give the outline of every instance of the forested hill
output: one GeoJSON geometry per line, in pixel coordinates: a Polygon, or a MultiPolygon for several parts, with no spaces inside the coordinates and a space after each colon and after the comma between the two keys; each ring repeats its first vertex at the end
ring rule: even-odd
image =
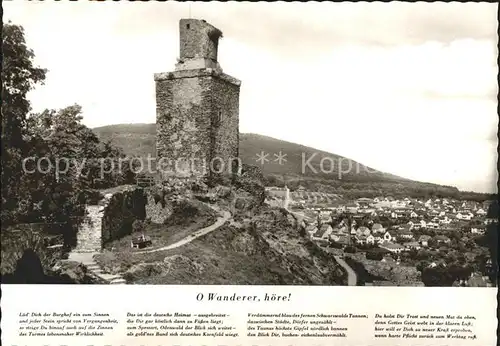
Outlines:
{"type": "MultiPolygon", "coordinates": [[[[341,156],[294,143],[256,134],[249,134],[241,133],[240,138],[240,157],[243,163],[261,167],[269,183],[273,185],[280,185],[286,182],[292,189],[300,185],[317,191],[334,192],[343,194],[353,198],[382,196],[439,197],[451,197],[480,200],[491,199],[489,195],[475,193],[461,192],[454,187],[414,181],[383,172],[377,171],[360,163],[341,156]],[[269,154],[263,164],[256,161],[261,153],[269,154]],[[277,160],[277,156],[280,152],[286,155],[281,163],[277,160]],[[323,160],[323,170],[321,170],[321,160],[323,160]],[[310,164],[304,165],[305,161],[310,164]]],[[[155,124],[115,124],[92,129],[103,140],[111,140],[113,144],[122,148],[127,155],[144,157],[155,154],[156,128],[155,124]]]]}

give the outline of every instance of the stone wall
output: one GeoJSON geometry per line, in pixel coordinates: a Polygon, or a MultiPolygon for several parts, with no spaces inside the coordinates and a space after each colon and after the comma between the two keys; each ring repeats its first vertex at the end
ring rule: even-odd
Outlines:
{"type": "Polygon", "coordinates": [[[230,76],[209,69],[179,71],[168,73],[155,74],[157,111],[157,148],[158,168],[174,176],[206,176],[210,171],[210,165],[213,158],[220,157],[224,166],[220,168],[221,160],[214,161],[216,170],[223,168],[223,172],[231,172],[232,158],[238,158],[239,134],[239,94],[240,82],[230,76]]]}
{"type": "Polygon", "coordinates": [[[44,272],[50,270],[55,263],[63,257],[64,250],[62,237],[56,237],[48,235],[43,232],[35,231],[28,225],[19,225],[10,229],[2,229],[1,234],[1,274],[3,275],[15,272],[23,255],[28,251],[34,252],[39,259],[44,272]]]}
{"type": "Polygon", "coordinates": [[[210,92],[210,76],[190,77],[183,78],[178,74],[172,74],[162,78],[157,78],[156,87],[157,115],[157,150],[158,168],[167,175],[181,176],[204,175],[205,171],[205,162],[209,161],[210,147],[210,111],[211,107],[210,92]]]}
{"type": "Polygon", "coordinates": [[[211,158],[220,158],[222,166],[214,169],[219,170],[226,174],[239,171],[241,164],[237,165],[238,161],[233,160],[239,158],[239,100],[240,86],[232,83],[220,78],[213,78],[211,87],[213,107],[211,116],[212,118],[212,139],[213,141],[211,158]]]}
{"type": "Polygon", "coordinates": [[[106,206],[104,206],[102,224],[102,244],[104,245],[114,240],[119,239],[126,235],[131,234],[132,230],[132,223],[136,220],[144,220],[146,216],[146,211],[145,207],[147,202],[144,190],[139,187],[131,186],[122,190],[113,192],[106,206]]]}
{"type": "Polygon", "coordinates": [[[221,31],[203,20],[193,19],[181,19],[179,23],[180,45],[180,59],[207,58],[217,62],[218,46],[218,40],[223,35],[221,31]]]}

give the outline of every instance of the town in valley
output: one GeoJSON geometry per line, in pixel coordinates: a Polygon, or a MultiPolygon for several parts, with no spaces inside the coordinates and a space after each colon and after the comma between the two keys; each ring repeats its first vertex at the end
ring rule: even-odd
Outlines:
{"type": "Polygon", "coordinates": [[[493,201],[474,201],[449,198],[397,198],[390,196],[365,197],[346,201],[339,194],[309,191],[300,185],[293,191],[287,187],[266,187],[267,203],[274,206],[285,208],[300,219],[309,237],[324,250],[338,256],[350,266],[357,275],[357,285],[432,286],[458,286],[489,287],[494,285],[489,277],[492,266],[490,254],[491,241],[487,231],[496,232],[498,216],[498,204],[493,201]]]}

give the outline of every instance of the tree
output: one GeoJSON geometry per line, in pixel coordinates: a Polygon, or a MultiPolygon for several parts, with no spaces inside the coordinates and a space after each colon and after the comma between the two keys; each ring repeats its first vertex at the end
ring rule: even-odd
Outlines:
{"type": "Polygon", "coordinates": [[[13,218],[12,214],[18,205],[19,178],[22,172],[21,162],[26,148],[23,138],[23,131],[27,116],[31,109],[27,96],[28,92],[34,89],[36,85],[44,83],[47,70],[34,65],[34,52],[26,46],[23,28],[10,22],[2,27],[2,56],[3,60],[2,73],[2,81],[3,85],[2,92],[1,119],[2,124],[1,139],[2,144],[1,155],[2,213],[2,222],[13,218]]]}
{"type": "MultiPolygon", "coordinates": [[[[33,51],[26,46],[23,27],[9,23],[2,28],[3,41],[2,100],[2,153],[1,157],[2,207],[1,220],[4,225],[22,222],[66,222],[73,216],[82,215],[83,206],[80,197],[84,189],[95,188],[95,176],[101,172],[99,158],[111,157],[115,160],[125,156],[110,144],[102,144],[92,130],[82,124],[82,108],[77,104],[58,110],[46,110],[37,114],[30,114],[31,107],[26,94],[45,80],[46,70],[35,66],[33,51]],[[80,173],[74,162],[83,163],[87,171],[80,173]],[[33,169],[34,162],[41,158],[45,159],[38,169],[33,169]],[[24,159],[31,159],[31,167],[27,167],[24,159]],[[57,163],[61,164],[58,175],[54,168],[57,163]]],[[[124,160],[118,170],[107,170],[102,188],[131,182],[134,177],[129,160],[124,160]]]]}
{"type": "Polygon", "coordinates": [[[383,254],[380,252],[375,252],[367,251],[365,257],[366,255],[366,259],[375,260],[379,260],[379,261],[383,259],[383,254]]]}
{"type": "Polygon", "coordinates": [[[438,242],[433,238],[432,238],[428,240],[428,244],[429,248],[437,248],[438,246],[438,242]]]}
{"type": "Polygon", "coordinates": [[[347,246],[344,248],[344,252],[349,253],[355,253],[357,252],[355,247],[351,246],[347,246]]]}
{"type": "Polygon", "coordinates": [[[454,244],[458,244],[456,243],[461,240],[462,236],[461,232],[455,230],[451,232],[450,231],[448,235],[451,240],[454,241],[454,244]]]}
{"type": "Polygon", "coordinates": [[[429,287],[451,287],[457,278],[456,271],[452,270],[451,272],[448,268],[441,266],[437,266],[435,267],[427,267],[423,268],[421,275],[421,279],[425,286],[429,287]]]}
{"type": "Polygon", "coordinates": [[[497,282],[498,278],[498,223],[494,224],[487,225],[485,236],[486,236],[486,243],[488,244],[489,258],[492,261],[490,270],[488,270],[487,274],[492,282],[497,282]]]}
{"type": "Polygon", "coordinates": [[[427,260],[431,259],[429,252],[424,249],[421,249],[417,251],[416,258],[418,260],[427,260]]]}
{"type": "Polygon", "coordinates": [[[121,151],[109,142],[102,143],[92,130],[82,124],[82,107],[76,104],[59,110],[46,110],[38,114],[34,114],[28,118],[28,138],[32,151],[31,155],[37,157],[41,155],[49,158],[53,165],[59,164],[63,171],[53,178],[60,184],[68,184],[73,187],[72,193],[76,198],[84,189],[105,188],[133,182],[135,177],[130,162],[121,151]]]}
{"type": "Polygon", "coordinates": [[[397,237],[396,235],[396,242],[400,244],[402,244],[408,241],[407,240],[407,239],[398,235],[397,237]]]}
{"type": "Polygon", "coordinates": [[[428,267],[430,263],[428,263],[430,262],[426,260],[422,260],[420,261],[416,264],[416,268],[419,272],[423,272],[424,269],[428,267]]]}
{"type": "Polygon", "coordinates": [[[134,221],[132,224],[132,232],[135,233],[140,233],[144,231],[145,225],[145,224],[143,220],[134,220],[134,221]]]}
{"type": "Polygon", "coordinates": [[[498,219],[500,216],[500,204],[498,200],[497,201],[497,196],[495,196],[493,201],[489,204],[487,212],[487,218],[495,219],[499,220],[498,219]]]}
{"type": "Polygon", "coordinates": [[[418,257],[419,253],[416,249],[412,248],[407,254],[409,259],[414,260],[416,260],[418,257]]]}
{"type": "Polygon", "coordinates": [[[330,240],[329,245],[329,247],[339,249],[340,249],[344,246],[340,243],[336,242],[332,240],[330,240]]]}
{"type": "Polygon", "coordinates": [[[81,106],[74,105],[58,110],[48,110],[32,115],[26,120],[27,125],[25,136],[29,157],[39,162],[44,162],[47,170],[31,169],[23,174],[20,195],[27,203],[39,206],[39,215],[33,214],[27,217],[25,213],[21,213],[21,221],[33,222],[42,220],[59,222],[68,221],[72,216],[83,215],[83,206],[80,197],[85,188],[89,187],[85,179],[82,179],[80,168],[88,166],[86,161],[87,157],[96,157],[100,151],[98,138],[91,130],[81,124],[81,106]]]}

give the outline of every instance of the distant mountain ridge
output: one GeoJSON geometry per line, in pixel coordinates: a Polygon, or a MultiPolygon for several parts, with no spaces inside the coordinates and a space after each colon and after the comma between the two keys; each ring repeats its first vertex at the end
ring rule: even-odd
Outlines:
{"type": "MultiPolygon", "coordinates": [[[[357,162],[341,156],[301,145],[257,134],[247,133],[240,133],[240,157],[243,163],[260,167],[270,184],[282,185],[286,182],[288,186],[299,185],[319,191],[347,194],[353,197],[374,197],[378,195],[384,195],[424,197],[430,196],[443,197],[459,197],[460,191],[454,187],[414,181],[387,173],[378,171],[357,162]],[[257,161],[262,153],[266,156],[264,161],[257,161]],[[280,152],[285,155],[280,163],[278,159],[280,152]],[[350,164],[352,168],[347,172],[350,164]]],[[[92,130],[103,140],[111,140],[113,144],[122,148],[127,155],[143,157],[150,156],[154,157],[156,152],[156,124],[120,124],[97,127],[92,130]]]]}
{"type": "MultiPolygon", "coordinates": [[[[340,162],[344,164],[342,172],[348,169],[349,161],[353,170],[359,170],[356,174],[361,175],[371,171],[371,178],[380,178],[401,181],[408,180],[391,174],[376,171],[372,168],[363,165],[357,162],[341,156],[301,145],[258,134],[248,133],[241,133],[240,138],[240,157],[244,163],[259,166],[259,155],[263,153],[268,155],[260,166],[265,174],[276,174],[287,175],[302,174],[308,176],[317,175],[323,177],[339,176],[339,170],[331,167],[331,161],[334,165],[340,162]],[[276,159],[280,152],[286,155],[281,163],[276,159]],[[323,158],[324,160],[323,166],[320,165],[323,158]]],[[[103,140],[110,140],[124,150],[125,154],[136,156],[155,156],[156,148],[156,124],[117,124],[94,128],[94,132],[103,140]]],[[[346,177],[351,178],[351,172],[346,172],[346,177]]]]}

